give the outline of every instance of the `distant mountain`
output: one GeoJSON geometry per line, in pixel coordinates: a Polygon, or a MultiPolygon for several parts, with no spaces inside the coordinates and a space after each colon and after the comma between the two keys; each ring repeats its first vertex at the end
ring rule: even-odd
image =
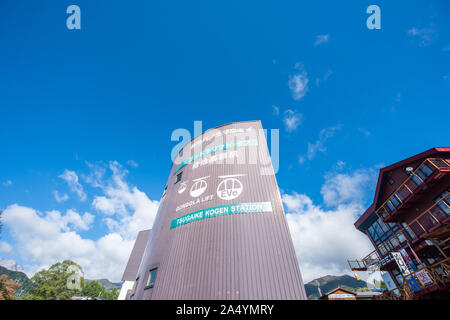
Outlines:
{"type": "Polygon", "coordinates": [[[6,274],[9,278],[13,280],[17,283],[22,283],[22,285],[17,289],[15,296],[19,297],[28,292],[31,288],[31,284],[29,279],[25,273],[18,271],[16,271],[10,270],[4,267],[0,266],[0,275],[6,274]]]}
{"type": "Polygon", "coordinates": [[[87,283],[91,281],[97,281],[104,287],[108,290],[113,290],[114,288],[118,288],[116,289],[120,290],[122,286],[122,284],[121,282],[115,283],[112,282],[107,279],[103,279],[91,280],[85,279],[86,284],[87,283]]]}
{"type": "Polygon", "coordinates": [[[355,279],[355,278],[348,275],[338,276],[327,275],[323,277],[313,280],[306,284],[305,283],[305,288],[307,296],[309,300],[314,300],[319,298],[318,285],[319,284],[321,290],[322,296],[335,288],[340,287],[348,290],[355,291],[360,288],[368,288],[367,283],[364,281],[355,279]]]}
{"type": "Polygon", "coordinates": [[[17,264],[15,260],[4,259],[0,259],[0,266],[12,271],[16,271],[23,272],[24,270],[22,266],[18,264],[17,264]]]}

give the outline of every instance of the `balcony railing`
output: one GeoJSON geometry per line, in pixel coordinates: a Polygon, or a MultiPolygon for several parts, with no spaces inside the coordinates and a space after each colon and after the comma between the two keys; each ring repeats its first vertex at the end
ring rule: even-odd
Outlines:
{"type": "Polygon", "coordinates": [[[395,251],[406,246],[408,240],[413,243],[427,234],[434,231],[440,226],[449,221],[450,213],[450,192],[447,192],[442,198],[428,209],[423,212],[406,226],[383,242],[378,246],[378,250],[374,250],[361,260],[348,260],[350,268],[354,271],[360,271],[367,270],[370,266],[375,265],[381,268],[386,265],[392,260],[389,254],[390,252],[395,251]]]}
{"type": "Polygon", "coordinates": [[[377,299],[410,300],[425,293],[425,289],[435,290],[440,288],[443,289],[447,288],[450,281],[450,258],[447,258],[431,266],[421,268],[403,277],[402,285],[398,288],[384,291],[382,295],[378,296],[377,299]],[[415,279],[413,287],[408,280],[412,279],[415,279]]]}
{"type": "Polygon", "coordinates": [[[402,209],[405,208],[406,205],[419,191],[424,189],[430,182],[440,178],[450,171],[450,164],[446,159],[428,158],[421,163],[417,168],[390,196],[376,211],[377,215],[382,218],[385,222],[392,221],[392,217],[402,209]]]}

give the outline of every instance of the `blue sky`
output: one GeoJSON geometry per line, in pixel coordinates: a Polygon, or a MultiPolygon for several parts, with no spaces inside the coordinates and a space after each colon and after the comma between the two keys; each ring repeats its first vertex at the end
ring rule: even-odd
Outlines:
{"type": "MultiPolygon", "coordinates": [[[[445,1],[347,1],[343,4],[335,1],[287,1],[282,4],[266,1],[199,1],[195,2],[139,1],[61,1],[3,1],[0,5],[0,208],[5,209],[15,204],[21,208],[33,208],[42,219],[55,209],[63,215],[71,208],[82,217],[86,211],[94,217],[88,229],[73,220],[59,232],[68,232],[76,225],[79,238],[92,240],[98,249],[98,239],[114,233],[104,217],[119,219],[136,213],[142,202],[127,202],[122,213],[94,205],[96,197],[127,201],[111,191],[123,190],[120,180],[128,185],[128,191],[139,199],[142,192],[148,199],[142,207],[160,199],[171,164],[170,153],[176,142],[170,141],[171,133],[178,128],[193,130],[193,120],[202,121],[204,129],[235,121],[260,119],[266,129],[280,129],[280,168],[276,178],[287,202],[303,194],[324,212],[338,212],[342,205],[354,205],[351,218],[370,203],[377,168],[434,147],[449,145],[450,57],[450,3],[445,1]],[[81,30],[67,30],[66,25],[66,7],[76,3],[81,9],[81,30]],[[366,8],[375,3],[381,8],[381,30],[368,30],[366,8]],[[61,177],[65,172],[75,172],[86,199],[75,192],[76,188],[61,177]],[[361,195],[340,193],[342,183],[359,190],[361,195]],[[102,168],[106,173],[96,184],[88,177],[102,168]]],[[[13,233],[19,230],[13,220],[5,225],[1,240],[5,243],[1,257],[17,260],[32,272],[57,256],[31,259],[23,239],[13,233]]],[[[304,214],[297,203],[288,202],[287,209],[298,215],[304,214]]],[[[121,233],[125,253],[131,245],[130,234],[121,233]]],[[[118,278],[115,273],[104,270],[107,276],[118,278]]],[[[342,272],[342,266],[325,272],[342,272]]]]}

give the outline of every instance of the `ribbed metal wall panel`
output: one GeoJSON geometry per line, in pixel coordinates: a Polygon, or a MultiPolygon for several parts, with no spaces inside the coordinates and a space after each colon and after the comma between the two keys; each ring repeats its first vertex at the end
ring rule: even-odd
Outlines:
{"type": "MultiPolygon", "coordinates": [[[[174,184],[177,165],[173,165],[168,179],[166,196],[162,201],[138,272],[139,278],[133,299],[222,299],[226,300],[243,299],[306,299],[305,290],[283,208],[264,135],[258,137],[258,147],[262,155],[262,160],[271,171],[270,175],[260,175],[262,165],[259,158],[257,163],[247,164],[209,164],[193,169],[193,164],[188,164],[182,169],[183,173],[182,182],[188,182],[188,186],[182,195],[177,193],[180,183],[174,184]],[[272,212],[226,215],[195,221],[170,229],[171,220],[192,212],[221,205],[248,202],[271,202],[272,212]],[[231,201],[219,199],[216,191],[222,175],[246,174],[238,178],[244,186],[242,194],[237,198],[231,201]],[[193,199],[188,193],[193,180],[206,175],[208,187],[203,196],[214,194],[213,200],[195,205],[177,212],[175,207],[193,199]],[[158,267],[154,288],[144,289],[149,270],[158,267]]],[[[229,124],[216,129],[223,131],[229,129],[246,129],[250,127],[258,131],[263,129],[259,120],[229,124]]],[[[213,132],[208,130],[185,146],[183,150],[190,148],[191,144],[213,132]]],[[[235,150],[240,156],[247,154],[250,147],[242,147],[235,150]]],[[[201,149],[211,146],[208,141],[201,149]]],[[[184,159],[183,153],[179,156],[184,159]]]]}

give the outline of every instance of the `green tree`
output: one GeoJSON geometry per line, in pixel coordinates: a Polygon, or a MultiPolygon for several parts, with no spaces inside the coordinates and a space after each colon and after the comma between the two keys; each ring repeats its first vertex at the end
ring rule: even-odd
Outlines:
{"type": "Polygon", "coordinates": [[[96,297],[100,297],[101,293],[106,290],[105,289],[98,281],[94,280],[95,281],[90,281],[86,282],[84,287],[81,292],[82,297],[83,296],[96,297]]]}
{"type": "Polygon", "coordinates": [[[86,281],[86,283],[84,287],[81,292],[82,297],[83,296],[88,296],[94,298],[101,298],[107,300],[117,300],[119,293],[119,292],[116,287],[112,290],[108,290],[96,280],[93,281],[86,281]]]}
{"type": "Polygon", "coordinates": [[[105,290],[101,296],[101,298],[108,300],[117,300],[117,299],[119,295],[119,290],[116,288],[115,288],[111,290],[105,290]]]}
{"type": "Polygon", "coordinates": [[[30,280],[32,289],[20,299],[27,300],[69,300],[72,296],[80,294],[80,290],[84,285],[84,278],[81,276],[82,270],[80,266],[74,262],[66,259],[65,261],[54,264],[47,270],[43,270],[35,274],[30,280]]]}

